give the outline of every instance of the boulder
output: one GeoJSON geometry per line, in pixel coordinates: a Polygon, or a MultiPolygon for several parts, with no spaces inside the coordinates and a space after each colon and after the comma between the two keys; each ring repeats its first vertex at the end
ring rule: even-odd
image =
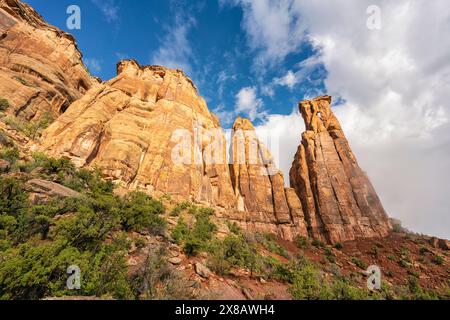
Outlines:
{"type": "Polygon", "coordinates": [[[212,273],[207,267],[202,264],[198,262],[196,263],[195,264],[195,272],[200,276],[206,279],[208,279],[212,274],[212,273]]]}
{"type": "Polygon", "coordinates": [[[75,197],[79,197],[80,193],[54,182],[44,180],[40,179],[32,179],[27,182],[28,187],[31,189],[30,198],[31,202],[35,204],[40,204],[48,202],[50,198],[57,197],[62,198],[75,197]]]}

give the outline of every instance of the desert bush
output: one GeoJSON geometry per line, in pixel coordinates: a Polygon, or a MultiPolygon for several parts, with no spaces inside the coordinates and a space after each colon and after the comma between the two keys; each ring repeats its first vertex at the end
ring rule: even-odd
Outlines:
{"type": "Polygon", "coordinates": [[[317,239],[313,239],[311,243],[314,246],[318,248],[325,248],[325,244],[321,241],[317,239]]]}
{"type": "Polygon", "coordinates": [[[212,240],[217,228],[210,220],[211,215],[213,215],[214,211],[210,209],[200,208],[193,206],[190,209],[191,213],[195,215],[195,223],[191,226],[186,224],[185,219],[180,218],[176,226],[172,232],[172,238],[179,244],[183,244],[183,251],[192,257],[201,251],[206,251],[211,240],[212,240]]]}
{"type": "Polygon", "coordinates": [[[14,164],[20,157],[19,150],[15,147],[5,147],[7,148],[2,148],[0,151],[0,158],[1,158],[8,161],[10,164],[14,164]]]}
{"type": "Polygon", "coordinates": [[[338,242],[338,244],[337,242],[334,246],[334,248],[338,250],[342,250],[344,246],[343,245],[343,244],[338,242]]]}
{"type": "Polygon", "coordinates": [[[309,242],[307,238],[303,236],[297,236],[295,239],[295,243],[297,247],[301,249],[305,249],[309,247],[309,242]]]}
{"type": "Polygon", "coordinates": [[[49,124],[54,120],[49,116],[45,116],[38,122],[26,122],[19,119],[13,116],[8,116],[4,118],[4,122],[12,128],[20,132],[26,136],[33,139],[37,138],[40,134],[43,129],[47,128],[49,124]]]}
{"type": "Polygon", "coordinates": [[[267,250],[271,252],[279,255],[286,258],[290,258],[286,250],[282,247],[276,243],[276,236],[272,234],[267,233],[265,234],[257,233],[255,237],[256,241],[263,245],[267,250]]]}
{"type": "Polygon", "coordinates": [[[166,223],[161,217],[165,210],[163,204],[159,201],[153,199],[144,193],[138,192],[134,192],[129,194],[124,198],[120,207],[122,223],[123,228],[127,231],[148,232],[156,235],[163,234],[166,223]]]}
{"type": "Polygon", "coordinates": [[[259,269],[259,261],[256,247],[246,242],[246,241],[242,235],[228,235],[225,239],[221,240],[216,239],[216,240],[212,242],[208,249],[210,253],[208,263],[209,267],[215,272],[223,275],[227,274],[232,267],[242,267],[250,270],[251,274],[255,271],[259,269]]]}
{"type": "Polygon", "coordinates": [[[1,129],[0,130],[0,145],[2,146],[9,147],[13,147],[14,145],[14,144],[5,132],[1,129]]]}
{"type": "Polygon", "coordinates": [[[436,255],[432,258],[432,262],[437,265],[440,265],[444,264],[445,260],[442,256],[438,255],[436,255]]]}
{"type": "Polygon", "coordinates": [[[231,233],[237,235],[242,234],[242,231],[238,224],[236,222],[232,222],[228,221],[226,223],[228,228],[231,233]]]}
{"type": "Polygon", "coordinates": [[[8,107],[9,109],[10,104],[8,100],[4,98],[0,98],[0,111],[5,111],[8,107]]]}
{"type": "Polygon", "coordinates": [[[354,257],[353,256],[352,261],[353,263],[361,269],[366,270],[368,267],[366,263],[358,258],[354,257]]]}
{"type": "Polygon", "coordinates": [[[330,299],[332,295],[329,287],[326,282],[322,278],[320,272],[311,264],[307,264],[298,269],[293,272],[292,280],[292,284],[289,289],[289,291],[295,300],[323,300],[330,299]]]}
{"type": "Polygon", "coordinates": [[[131,285],[133,294],[136,299],[148,300],[161,299],[168,300],[193,299],[194,297],[192,290],[186,280],[167,263],[167,250],[165,246],[160,245],[147,255],[145,262],[135,275],[134,274],[131,280],[131,285]]]}

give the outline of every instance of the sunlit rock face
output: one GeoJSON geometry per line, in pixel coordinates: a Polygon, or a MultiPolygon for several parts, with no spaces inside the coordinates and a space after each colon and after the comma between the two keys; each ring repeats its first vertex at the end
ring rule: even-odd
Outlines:
{"type": "Polygon", "coordinates": [[[252,123],[247,119],[238,118],[235,122],[233,127],[232,150],[232,162],[230,169],[234,190],[238,200],[238,212],[227,216],[238,221],[243,228],[256,232],[268,232],[275,233],[288,240],[292,240],[298,235],[307,236],[306,228],[301,203],[292,188],[285,189],[283,174],[276,168],[269,150],[258,139],[252,123]]]}
{"type": "Polygon", "coordinates": [[[387,215],[374,189],[365,172],[361,170],[338,121],[331,109],[331,97],[323,96],[310,101],[304,101],[300,103],[300,110],[305,123],[306,130],[302,136],[302,141],[299,147],[290,172],[290,181],[301,200],[310,235],[332,243],[355,239],[361,237],[380,237],[385,236],[390,232],[391,228],[387,215]]]}
{"type": "Polygon", "coordinates": [[[85,92],[98,83],[88,72],[82,62],[82,56],[72,36],[46,23],[36,11],[25,3],[15,0],[0,0],[0,97],[8,100],[10,105],[8,112],[25,120],[38,121],[44,117],[55,118],[66,110],[71,103],[80,98],[85,92]]]}
{"type": "Polygon", "coordinates": [[[226,143],[219,123],[215,116],[209,111],[203,98],[199,96],[196,88],[192,82],[182,71],[156,66],[142,67],[132,59],[118,63],[118,76],[89,90],[82,98],[74,103],[43,133],[41,149],[52,155],[67,157],[80,167],[90,166],[99,168],[105,178],[116,182],[130,190],[142,190],[154,195],[170,194],[176,198],[195,201],[226,208],[233,208],[236,203],[226,157],[226,143]]]}

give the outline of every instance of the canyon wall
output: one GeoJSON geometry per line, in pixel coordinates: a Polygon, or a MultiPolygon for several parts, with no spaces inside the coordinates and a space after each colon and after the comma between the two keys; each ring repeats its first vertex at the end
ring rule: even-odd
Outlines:
{"type": "Polygon", "coordinates": [[[138,63],[132,60],[119,62],[117,69],[117,77],[97,86],[89,91],[79,100],[74,103],[43,133],[41,149],[51,155],[67,157],[78,166],[99,167],[105,178],[114,181],[129,190],[141,190],[153,195],[170,194],[179,199],[186,199],[227,208],[233,208],[236,202],[226,158],[226,142],[218,120],[208,109],[204,100],[199,95],[193,83],[182,71],[156,66],[141,67],[138,63]],[[215,161],[205,161],[207,156],[216,157],[215,161]],[[215,144],[215,155],[208,147],[215,144]]]}
{"type": "Polygon", "coordinates": [[[105,179],[115,182],[121,192],[139,190],[156,197],[169,193],[177,201],[188,200],[215,208],[219,218],[237,222],[244,229],[250,232],[272,232],[287,240],[294,240],[296,236],[311,237],[332,243],[364,237],[384,237],[391,229],[387,216],[371,183],[356,161],[339,123],[331,110],[331,98],[327,96],[299,103],[306,129],[290,172],[291,188],[286,188],[283,174],[276,168],[270,152],[260,141],[251,122],[240,117],[234,122],[230,153],[219,121],[210,111],[192,81],[181,71],[158,66],[140,66],[135,60],[125,60],[118,63],[116,77],[103,83],[91,76],[83,65],[82,56],[72,36],[48,24],[29,6],[17,0],[0,0],[0,97],[10,101],[6,113],[27,121],[38,121],[48,116],[56,119],[42,134],[41,139],[29,143],[31,149],[45,152],[51,156],[68,158],[79,167],[98,168],[105,179]]]}
{"type": "Polygon", "coordinates": [[[83,64],[81,55],[72,36],[48,24],[44,20],[35,10],[25,3],[15,0],[0,0],[0,97],[8,100],[10,106],[8,112],[26,120],[39,120],[44,117],[55,118],[65,111],[70,104],[78,99],[98,81],[91,77],[83,64]]]}

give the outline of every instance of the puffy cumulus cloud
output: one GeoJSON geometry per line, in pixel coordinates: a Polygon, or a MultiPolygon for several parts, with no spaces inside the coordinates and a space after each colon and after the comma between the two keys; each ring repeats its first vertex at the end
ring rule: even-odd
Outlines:
{"type": "MultiPolygon", "coordinates": [[[[243,27],[249,36],[249,43],[254,47],[253,34],[270,34],[275,26],[276,17],[288,16],[284,32],[288,34],[306,35],[301,40],[286,38],[288,44],[284,45],[277,56],[272,49],[281,38],[261,37],[262,57],[272,55],[281,58],[297,49],[299,41],[309,41],[318,52],[316,56],[327,70],[325,83],[328,93],[342,101],[335,109],[361,165],[372,179],[390,215],[401,219],[411,230],[450,238],[450,198],[448,194],[450,183],[446,174],[450,166],[450,145],[448,136],[450,107],[448,100],[450,88],[450,8],[446,0],[427,1],[397,0],[337,0],[332,2],[323,0],[308,1],[292,0],[279,5],[275,2],[254,0],[240,0],[244,13],[243,27]],[[368,19],[367,8],[375,3],[381,10],[381,30],[370,30],[366,24],[368,19]],[[260,11],[269,6],[276,6],[272,15],[271,10],[260,11]],[[291,21],[302,22],[301,26],[291,21]]],[[[289,145],[286,153],[289,157],[298,144],[298,140],[293,147],[289,145]]]]}
{"type": "Polygon", "coordinates": [[[268,115],[265,123],[255,127],[258,137],[270,150],[274,161],[278,168],[284,173],[286,186],[289,186],[289,172],[296,152],[301,140],[301,134],[304,130],[304,124],[301,116],[298,110],[294,109],[290,115],[282,115],[274,114],[268,115]]]}
{"type": "Polygon", "coordinates": [[[257,97],[257,87],[244,87],[236,94],[235,111],[236,114],[242,114],[249,117],[250,120],[252,121],[263,118],[266,114],[266,112],[262,110],[263,103],[262,99],[257,97]]]}
{"type": "Polygon", "coordinates": [[[279,0],[275,1],[269,0],[219,0],[220,5],[238,5],[242,7],[244,16],[242,24],[247,33],[248,44],[251,49],[257,52],[255,62],[255,66],[259,72],[264,72],[266,65],[279,63],[290,53],[298,50],[302,42],[304,31],[300,22],[298,11],[294,9],[292,0],[279,0]]]}
{"type": "Polygon", "coordinates": [[[313,79],[312,76],[315,72],[319,72],[323,71],[323,65],[321,59],[317,56],[312,56],[294,65],[296,71],[290,70],[282,77],[276,77],[268,84],[262,86],[262,94],[272,97],[275,95],[275,88],[278,86],[283,86],[289,88],[292,92],[298,84],[305,86],[307,85],[311,88],[317,88],[321,80],[319,76],[318,79],[313,79]]]}

